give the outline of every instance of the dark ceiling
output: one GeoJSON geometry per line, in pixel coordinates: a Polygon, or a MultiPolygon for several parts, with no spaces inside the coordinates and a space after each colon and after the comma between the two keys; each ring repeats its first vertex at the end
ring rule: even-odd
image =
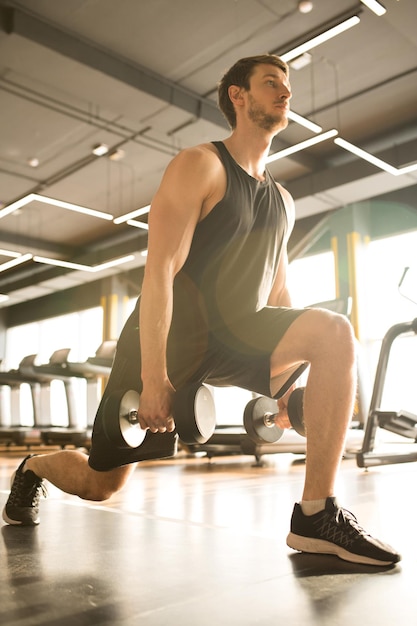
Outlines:
{"type": "MultiPolygon", "coordinates": [[[[147,230],[126,223],[116,224],[113,219],[149,204],[165,167],[178,150],[189,145],[227,137],[229,131],[216,107],[216,83],[224,71],[240,57],[265,52],[284,53],[340,21],[358,14],[361,23],[311,50],[311,63],[302,69],[291,70],[292,110],[327,130],[336,129],[340,137],[380,158],[395,170],[389,173],[342,148],[331,139],[269,164],[273,175],[294,194],[298,220],[357,202],[417,185],[417,170],[402,174],[401,169],[417,161],[417,4],[415,0],[382,0],[387,12],[380,18],[357,0],[314,0],[312,12],[300,14],[297,0],[73,0],[26,0],[0,3],[0,294],[8,296],[0,305],[6,307],[143,265],[147,230]],[[43,197],[84,206],[96,213],[86,216],[55,204],[44,204],[43,197]],[[80,264],[80,269],[54,267],[32,257],[41,257],[80,264]],[[132,253],[130,262],[110,269],[102,264],[132,253]],[[92,155],[92,146],[101,143],[109,145],[109,154],[99,157],[92,155]],[[6,207],[30,194],[36,194],[11,213],[6,207]],[[108,158],[118,150],[124,151],[121,159],[108,158]],[[31,159],[39,160],[36,168],[28,164],[31,159]]],[[[293,121],[274,142],[275,152],[313,137],[314,132],[293,121]]],[[[135,222],[147,222],[145,217],[136,217],[135,222]]]]}

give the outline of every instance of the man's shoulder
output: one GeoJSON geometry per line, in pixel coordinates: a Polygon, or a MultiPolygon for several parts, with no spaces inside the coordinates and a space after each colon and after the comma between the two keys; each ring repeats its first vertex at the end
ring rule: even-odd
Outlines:
{"type": "Polygon", "coordinates": [[[204,143],[184,148],[179,152],[178,156],[182,155],[186,157],[198,158],[205,159],[213,160],[213,156],[218,158],[218,153],[217,149],[213,143],[204,143]]]}
{"type": "Polygon", "coordinates": [[[188,147],[181,149],[171,162],[171,167],[191,169],[195,171],[211,169],[215,170],[221,168],[222,166],[217,149],[213,143],[203,143],[190,147],[188,147]]]}

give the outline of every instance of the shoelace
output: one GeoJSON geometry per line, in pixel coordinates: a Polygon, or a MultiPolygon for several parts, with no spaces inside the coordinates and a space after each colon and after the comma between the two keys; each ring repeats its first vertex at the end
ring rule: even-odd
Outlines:
{"type": "Polygon", "coordinates": [[[38,504],[41,496],[47,497],[47,489],[44,483],[40,478],[29,484],[25,479],[25,474],[22,472],[18,472],[15,477],[10,495],[10,503],[15,506],[24,507],[33,507],[38,504]]]}
{"type": "Polygon", "coordinates": [[[366,531],[359,525],[355,516],[348,510],[340,508],[336,508],[333,512],[327,511],[323,511],[322,515],[316,520],[316,527],[322,539],[335,543],[343,547],[347,548],[359,539],[367,535],[366,531]]]}
{"type": "Polygon", "coordinates": [[[368,534],[359,524],[354,514],[347,510],[342,508],[338,508],[336,514],[336,523],[344,525],[348,533],[357,535],[358,534],[364,536],[368,534]]]}

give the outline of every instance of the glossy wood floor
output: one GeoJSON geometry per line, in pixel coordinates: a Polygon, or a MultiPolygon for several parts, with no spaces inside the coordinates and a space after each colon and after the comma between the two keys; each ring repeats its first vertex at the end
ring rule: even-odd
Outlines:
{"type": "MultiPolygon", "coordinates": [[[[172,460],[142,463],[124,491],[102,504],[80,501],[49,486],[49,498],[41,502],[41,525],[35,528],[0,527],[0,623],[5,626],[60,625],[197,626],[338,625],[397,626],[417,624],[416,593],[417,565],[416,519],[414,514],[417,468],[413,463],[360,470],[353,459],[343,461],[338,488],[339,501],[356,514],[360,523],[370,532],[395,546],[403,554],[403,561],[395,567],[386,569],[353,565],[330,556],[303,555],[290,551],[285,542],[294,501],[300,499],[304,473],[303,458],[288,454],[264,456],[264,467],[254,467],[252,457],[185,458],[180,455],[172,460]]],[[[10,475],[25,453],[17,450],[0,450],[0,506],[6,501],[10,475]]]]}

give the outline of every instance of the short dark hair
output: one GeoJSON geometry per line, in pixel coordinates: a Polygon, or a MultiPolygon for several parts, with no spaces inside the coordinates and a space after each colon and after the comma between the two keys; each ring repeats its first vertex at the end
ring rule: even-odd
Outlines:
{"type": "Polygon", "coordinates": [[[236,126],[236,113],[228,93],[229,87],[233,85],[249,90],[250,86],[250,78],[256,66],[263,64],[275,65],[287,75],[289,74],[288,64],[276,55],[270,54],[263,54],[240,59],[226,72],[218,84],[218,105],[228,123],[233,130],[236,126]]]}

